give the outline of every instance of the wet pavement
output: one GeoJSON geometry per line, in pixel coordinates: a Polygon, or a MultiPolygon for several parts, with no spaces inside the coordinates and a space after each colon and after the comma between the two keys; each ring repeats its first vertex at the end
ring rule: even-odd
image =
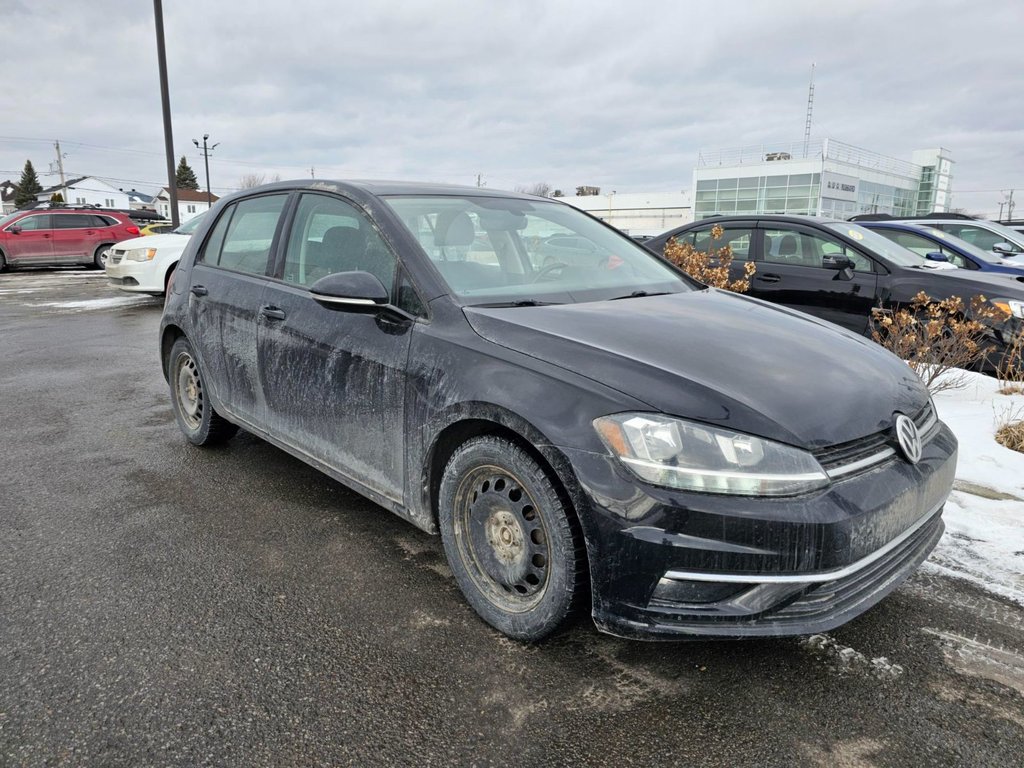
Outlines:
{"type": "Polygon", "coordinates": [[[79,765],[127,766],[390,765],[1021,766],[1024,749],[1024,608],[925,569],[868,614],[825,636],[758,641],[645,644],[600,635],[585,618],[539,646],[523,646],[502,637],[479,621],[462,599],[445,564],[440,543],[290,456],[244,433],[218,450],[187,445],[174,423],[156,352],[161,300],[118,293],[95,271],[40,271],[0,276],[0,766],[79,765]]]}

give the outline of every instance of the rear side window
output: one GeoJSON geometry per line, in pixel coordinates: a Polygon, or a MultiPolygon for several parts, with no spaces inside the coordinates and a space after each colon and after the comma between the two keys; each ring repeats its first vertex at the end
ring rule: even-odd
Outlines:
{"type": "Polygon", "coordinates": [[[100,227],[106,227],[118,224],[117,220],[112,218],[99,215],[90,215],[93,222],[91,226],[100,227]]]}
{"type": "Polygon", "coordinates": [[[206,264],[251,274],[265,274],[273,240],[288,194],[280,194],[247,199],[230,206],[219,219],[202,253],[201,261],[206,264]]]}
{"type": "Polygon", "coordinates": [[[75,229],[95,227],[95,217],[89,214],[67,214],[54,214],[54,229],[75,229]]]}

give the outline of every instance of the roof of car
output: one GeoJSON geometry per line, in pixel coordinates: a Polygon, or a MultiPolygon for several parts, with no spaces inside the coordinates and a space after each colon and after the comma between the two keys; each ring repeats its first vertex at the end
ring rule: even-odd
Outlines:
{"type": "Polygon", "coordinates": [[[456,196],[477,196],[511,198],[530,200],[540,199],[535,196],[514,192],[474,186],[421,182],[382,180],[352,180],[306,179],[279,182],[267,185],[260,189],[289,188],[303,188],[344,193],[358,190],[375,196],[392,195],[433,195],[456,196]]]}

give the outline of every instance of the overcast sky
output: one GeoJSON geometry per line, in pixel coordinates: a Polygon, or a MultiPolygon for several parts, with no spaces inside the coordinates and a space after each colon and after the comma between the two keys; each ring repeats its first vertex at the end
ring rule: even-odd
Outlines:
{"type": "MultiPolygon", "coordinates": [[[[585,183],[620,192],[688,190],[699,150],[803,139],[810,65],[817,63],[812,137],[830,137],[909,161],[912,149],[945,146],[954,154],[954,206],[995,215],[1007,190],[1014,188],[1024,214],[1024,4],[1018,0],[837,2],[675,2],[546,0],[312,1],[164,0],[175,155],[186,154],[202,183],[202,158],[190,141],[206,133],[219,145],[210,159],[214,192],[236,188],[244,173],[303,177],[370,178],[442,181],[502,188],[545,182],[567,191],[585,183]]],[[[17,178],[28,157],[41,173],[50,172],[54,139],[61,139],[67,174],[111,178],[115,186],[153,191],[166,182],[153,9],[147,0],[75,2],[0,0],[0,178],[17,178]]],[[[41,175],[44,184],[58,183],[55,175],[41,175]]]]}

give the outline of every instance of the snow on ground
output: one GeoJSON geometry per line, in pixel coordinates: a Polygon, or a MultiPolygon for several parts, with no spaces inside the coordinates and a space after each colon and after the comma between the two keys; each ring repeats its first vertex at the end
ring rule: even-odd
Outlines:
{"type": "Polygon", "coordinates": [[[88,310],[105,309],[130,305],[143,302],[148,303],[152,301],[146,294],[141,296],[132,296],[70,301],[37,303],[30,305],[36,307],[50,307],[75,310],[88,310]]]}
{"type": "Polygon", "coordinates": [[[968,382],[964,388],[938,393],[934,399],[940,417],[955,433],[959,441],[959,460],[956,474],[960,490],[954,490],[943,512],[947,531],[932,556],[929,566],[949,575],[965,579],[1024,605],[1024,454],[1009,450],[995,441],[994,432],[1008,416],[1024,420],[1024,395],[1003,395],[996,393],[1000,386],[995,379],[975,373],[961,372],[968,382]],[[964,490],[964,482],[974,484],[1015,498],[989,499],[964,490]]]}

